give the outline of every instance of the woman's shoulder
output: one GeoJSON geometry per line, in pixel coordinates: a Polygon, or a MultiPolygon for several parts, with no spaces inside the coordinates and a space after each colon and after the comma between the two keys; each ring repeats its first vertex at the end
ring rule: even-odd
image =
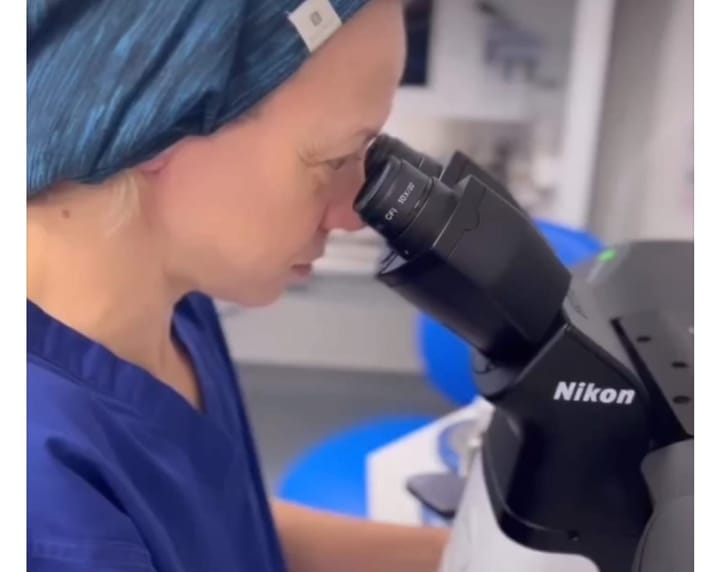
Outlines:
{"type": "Polygon", "coordinates": [[[104,436],[95,413],[92,395],[77,384],[67,383],[62,372],[30,360],[27,370],[27,471],[28,565],[34,569],[48,569],[66,562],[68,570],[113,569],[152,570],[151,559],[128,515],[119,510],[109,493],[102,448],[99,444],[104,436]]]}
{"type": "Polygon", "coordinates": [[[30,447],[31,440],[42,435],[54,435],[57,439],[71,434],[80,438],[90,438],[98,419],[93,411],[98,407],[91,391],[76,380],[68,378],[71,374],[52,364],[29,358],[27,365],[27,415],[28,443],[30,447]]]}
{"type": "Polygon", "coordinates": [[[42,485],[77,471],[93,470],[104,464],[112,451],[108,441],[108,435],[117,432],[116,428],[122,426],[123,420],[130,417],[139,418],[139,413],[125,403],[111,399],[78,380],[70,378],[67,372],[30,359],[27,365],[27,473],[44,475],[42,485]]]}

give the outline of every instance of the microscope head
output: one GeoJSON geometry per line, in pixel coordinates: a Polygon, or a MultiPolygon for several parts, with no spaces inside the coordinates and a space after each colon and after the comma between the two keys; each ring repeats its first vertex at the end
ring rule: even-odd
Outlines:
{"type": "Polygon", "coordinates": [[[381,135],[370,150],[366,162],[367,181],[356,199],[355,208],[366,223],[386,238],[390,250],[378,275],[380,280],[463,338],[491,361],[516,367],[527,362],[560,324],[562,306],[570,281],[570,275],[527,215],[503,187],[461,153],[455,153],[446,168],[395,139],[381,135]]]}

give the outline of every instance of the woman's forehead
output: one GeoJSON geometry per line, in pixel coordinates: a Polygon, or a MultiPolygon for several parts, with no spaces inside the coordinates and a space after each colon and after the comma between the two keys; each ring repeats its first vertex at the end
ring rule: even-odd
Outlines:
{"type": "Polygon", "coordinates": [[[405,63],[405,44],[401,10],[397,12],[394,22],[386,12],[393,9],[393,4],[379,3],[382,8],[372,12],[373,3],[367,8],[368,12],[361,15],[309,61],[299,74],[299,82],[290,98],[304,106],[307,113],[309,107],[314,107],[319,117],[313,118],[321,123],[329,122],[328,129],[336,129],[351,135],[358,131],[364,131],[360,136],[376,131],[382,126],[389,112],[395,92],[401,79],[405,63]],[[383,35],[377,34],[378,18],[382,20],[383,35]]]}

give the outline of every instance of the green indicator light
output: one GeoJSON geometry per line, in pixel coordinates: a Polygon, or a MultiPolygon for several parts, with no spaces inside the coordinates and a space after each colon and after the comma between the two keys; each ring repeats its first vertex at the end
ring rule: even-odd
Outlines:
{"type": "Polygon", "coordinates": [[[616,249],[609,249],[604,251],[597,256],[597,259],[602,262],[607,262],[614,259],[616,257],[617,253],[616,249]]]}

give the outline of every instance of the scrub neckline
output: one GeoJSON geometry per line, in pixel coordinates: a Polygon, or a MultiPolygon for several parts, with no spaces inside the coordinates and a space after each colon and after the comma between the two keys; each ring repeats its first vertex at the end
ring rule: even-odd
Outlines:
{"type": "Polygon", "coordinates": [[[40,306],[27,299],[27,347],[28,359],[58,372],[62,377],[107,397],[119,404],[127,406],[166,429],[186,433],[198,424],[210,425],[228,435],[230,429],[222,421],[222,404],[207,373],[207,367],[203,353],[198,346],[200,342],[187,312],[191,310],[187,297],[176,305],[172,323],[173,335],[184,351],[195,373],[202,410],[195,409],[180,393],[145,369],[120,357],[105,346],[93,340],[45,312],[40,306]]]}

